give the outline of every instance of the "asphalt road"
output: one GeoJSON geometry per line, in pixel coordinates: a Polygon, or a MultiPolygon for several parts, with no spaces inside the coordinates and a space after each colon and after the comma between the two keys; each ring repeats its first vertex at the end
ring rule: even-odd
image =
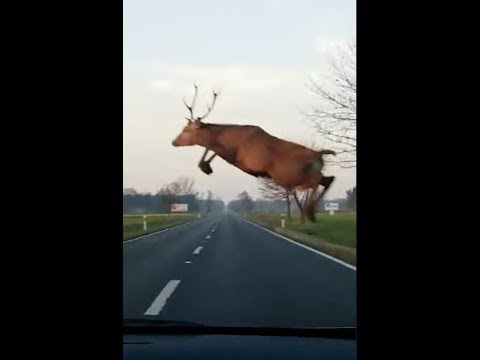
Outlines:
{"type": "Polygon", "coordinates": [[[141,318],[186,321],[219,326],[272,326],[305,327],[356,326],[356,271],[319,254],[294,244],[251,224],[232,214],[221,213],[160,233],[123,244],[123,315],[125,319],[137,319],[141,318]]]}

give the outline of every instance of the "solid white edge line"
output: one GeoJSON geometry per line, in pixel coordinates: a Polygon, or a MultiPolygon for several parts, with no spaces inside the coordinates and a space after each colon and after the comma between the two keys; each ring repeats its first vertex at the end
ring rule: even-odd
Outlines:
{"type": "Polygon", "coordinates": [[[142,239],[149,236],[155,235],[161,233],[178,228],[182,226],[188,225],[201,220],[194,220],[189,222],[176,225],[172,227],[167,228],[159,231],[147,234],[131,239],[122,242],[124,244],[138,240],[142,239]]]}
{"type": "Polygon", "coordinates": [[[146,311],[143,315],[158,315],[166,304],[166,302],[180,282],[180,280],[170,280],[167,284],[152,303],[150,307],[146,311]]]}
{"type": "Polygon", "coordinates": [[[356,267],[341,260],[320,251],[293,240],[289,238],[270,230],[250,221],[242,218],[239,218],[242,220],[250,224],[268,232],[274,235],[292,243],[315,253],[323,256],[348,268],[352,270],[356,271],[356,267]]]}

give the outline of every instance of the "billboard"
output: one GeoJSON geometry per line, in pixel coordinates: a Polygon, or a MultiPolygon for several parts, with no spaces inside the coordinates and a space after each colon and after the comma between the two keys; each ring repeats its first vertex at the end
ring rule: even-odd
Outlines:
{"type": "Polygon", "coordinates": [[[188,212],[188,204],[171,204],[171,212],[188,212]]]}

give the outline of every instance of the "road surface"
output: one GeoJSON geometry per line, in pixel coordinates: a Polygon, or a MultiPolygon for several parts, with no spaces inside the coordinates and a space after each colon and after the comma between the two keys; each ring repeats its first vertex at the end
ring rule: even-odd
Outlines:
{"type": "Polygon", "coordinates": [[[297,327],[356,326],[356,274],[355,270],[295,244],[249,223],[229,212],[208,217],[162,232],[124,243],[123,248],[123,315],[125,319],[158,319],[193,322],[221,326],[278,326],[297,327]]]}

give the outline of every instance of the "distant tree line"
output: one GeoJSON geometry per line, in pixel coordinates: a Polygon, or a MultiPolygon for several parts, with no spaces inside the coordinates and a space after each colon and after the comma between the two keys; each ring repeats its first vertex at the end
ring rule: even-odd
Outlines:
{"type": "Polygon", "coordinates": [[[205,196],[194,189],[194,180],[187,177],[181,177],[176,180],[164,186],[154,194],[150,193],[138,193],[135,189],[129,188],[124,189],[123,194],[123,214],[171,213],[171,204],[188,204],[188,212],[201,213],[219,212],[224,210],[225,206],[223,201],[214,197],[213,193],[209,190],[205,196]]]}
{"type": "MultiPolygon", "coordinates": [[[[196,213],[211,213],[223,211],[226,207],[231,211],[243,214],[255,212],[262,213],[269,213],[302,214],[302,203],[309,194],[295,193],[287,193],[281,189],[276,188],[269,185],[262,184],[260,190],[265,198],[254,200],[245,190],[238,194],[237,198],[231,201],[227,205],[220,199],[216,198],[210,189],[206,194],[200,193],[193,188],[194,183],[193,179],[182,177],[164,186],[154,194],[148,193],[138,193],[135,189],[127,188],[123,190],[123,214],[170,213],[171,205],[177,203],[188,204],[188,211],[196,213]]],[[[346,198],[326,200],[330,202],[339,202],[339,211],[343,212],[356,211],[356,187],[346,191],[346,198]]],[[[323,199],[316,206],[317,212],[325,212],[323,199]]]]}
{"type": "Polygon", "coordinates": [[[188,195],[172,197],[164,194],[160,194],[145,194],[123,195],[123,214],[138,214],[161,213],[169,213],[171,208],[171,204],[177,203],[184,204],[188,204],[188,212],[192,212],[196,213],[201,212],[203,213],[223,211],[225,205],[222,200],[214,199],[210,200],[202,199],[195,195],[188,195]]]}
{"type": "MultiPolygon", "coordinates": [[[[299,193],[286,193],[279,189],[272,187],[268,189],[262,185],[261,191],[266,199],[252,199],[250,195],[245,191],[241,192],[237,198],[227,203],[227,209],[240,214],[249,213],[283,213],[287,215],[296,214],[302,215],[302,203],[307,193],[303,194],[301,198],[294,201],[291,199],[299,196],[299,193]],[[297,203],[297,206],[291,206],[293,203],[297,203]]],[[[356,210],[356,186],[352,189],[347,191],[347,198],[333,199],[326,200],[326,202],[334,202],[339,203],[339,212],[350,212],[356,210]]],[[[316,212],[326,212],[325,207],[325,201],[322,199],[316,206],[316,212]]]]}
{"type": "Polygon", "coordinates": [[[254,201],[249,194],[245,191],[243,191],[238,195],[236,199],[229,202],[227,206],[227,208],[231,211],[232,211],[239,213],[249,213],[253,211],[254,209],[254,201]]]}

